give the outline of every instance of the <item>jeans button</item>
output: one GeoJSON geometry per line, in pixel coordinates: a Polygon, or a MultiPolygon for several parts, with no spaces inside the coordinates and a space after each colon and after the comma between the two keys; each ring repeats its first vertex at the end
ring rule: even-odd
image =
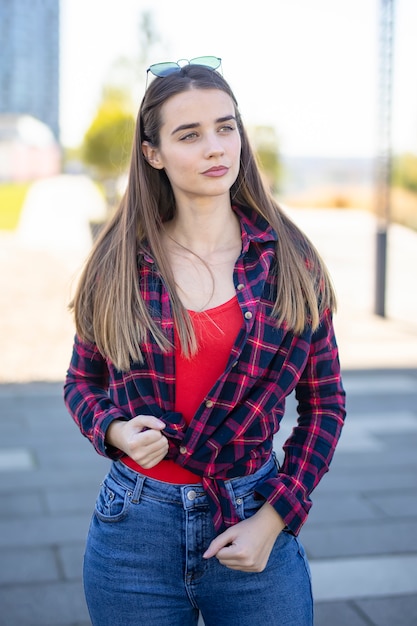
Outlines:
{"type": "Polygon", "coordinates": [[[187,494],[187,496],[188,500],[193,501],[194,501],[197,495],[195,491],[194,490],[190,490],[187,494]]]}

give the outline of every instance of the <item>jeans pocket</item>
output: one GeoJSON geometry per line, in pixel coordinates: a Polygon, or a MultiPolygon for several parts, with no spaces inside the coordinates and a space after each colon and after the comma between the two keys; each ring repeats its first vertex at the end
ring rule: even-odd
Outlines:
{"type": "Polygon", "coordinates": [[[101,521],[108,522],[116,522],[125,518],[128,512],[132,494],[127,488],[117,483],[108,476],[103,482],[96,500],[95,507],[95,514],[101,521]]]}
{"type": "Polygon", "coordinates": [[[262,506],[265,502],[264,498],[260,498],[260,497],[256,495],[255,490],[245,495],[236,498],[236,510],[237,514],[241,520],[247,519],[253,516],[262,506]]]}

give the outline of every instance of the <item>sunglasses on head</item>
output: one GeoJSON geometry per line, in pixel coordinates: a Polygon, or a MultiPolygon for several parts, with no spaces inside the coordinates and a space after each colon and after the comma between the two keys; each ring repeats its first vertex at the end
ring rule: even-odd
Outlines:
{"type": "Polygon", "coordinates": [[[202,57],[197,57],[190,60],[186,59],[181,59],[176,62],[162,62],[151,65],[147,70],[147,77],[148,79],[149,72],[155,76],[160,77],[164,77],[181,70],[184,65],[200,65],[212,70],[216,70],[221,64],[221,58],[213,56],[200,56],[202,57]]]}

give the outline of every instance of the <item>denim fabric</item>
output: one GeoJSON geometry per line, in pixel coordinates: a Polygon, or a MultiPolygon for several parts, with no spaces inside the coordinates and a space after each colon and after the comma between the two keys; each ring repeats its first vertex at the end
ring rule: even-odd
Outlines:
{"type": "MultiPolygon", "coordinates": [[[[200,485],[174,485],[147,478],[135,472],[118,461],[113,464],[100,489],[89,531],[84,562],[84,583],[87,602],[93,626],[196,626],[200,610],[206,626],[313,626],[313,606],[309,567],[304,550],[298,539],[288,532],[280,532],[265,570],[259,574],[232,570],[220,564],[216,558],[205,560],[202,556],[215,534],[206,496],[200,485]]],[[[263,500],[255,497],[254,490],[258,482],[277,473],[276,459],[272,458],[253,475],[232,479],[226,484],[240,519],[250,517],[262,506],[263,500]]]]}

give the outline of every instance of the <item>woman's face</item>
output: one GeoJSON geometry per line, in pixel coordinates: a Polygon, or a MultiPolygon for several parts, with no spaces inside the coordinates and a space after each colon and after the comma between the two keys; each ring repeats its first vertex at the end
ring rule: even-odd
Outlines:
{"type": "Polygon", "coordinates": [[[160,131],[160,144],[158,149],[145,141],[142,146],[144,154],[151,165],[158,169],[164,169],[171,183],[177,204],[186,201],[226,195],[229,197],[229,192],[238,175],[240,164],[241,141],[236,119],[234,103],[228,94],[218,89],[191,89],[169,98],[161,108],[162,125],[160,131]]]}

